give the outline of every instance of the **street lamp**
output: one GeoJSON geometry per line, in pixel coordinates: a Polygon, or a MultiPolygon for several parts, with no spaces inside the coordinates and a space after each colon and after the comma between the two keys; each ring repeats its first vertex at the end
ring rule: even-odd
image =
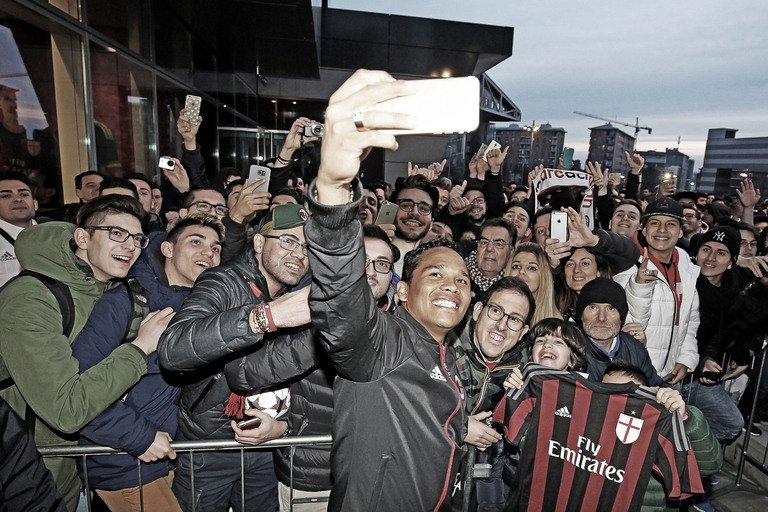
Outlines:
{"type": "Polygon", "coordinates": [[[531,140],[529,155],[528,168],[528,172],[530,172],[532,166],[535,168],[535,162],[530,162],[533,158],[533,147],[535,135],[540,129],[542,127],[539,125],[535,125],[535,119],[531,125],[526,125],[522,127],[524,131],[530,132],[531,140]]]}

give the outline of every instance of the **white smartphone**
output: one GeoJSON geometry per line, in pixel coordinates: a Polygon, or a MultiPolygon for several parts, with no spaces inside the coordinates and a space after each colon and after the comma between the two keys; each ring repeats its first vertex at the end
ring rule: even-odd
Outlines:
{"type": "Polygon", "coordinates": [[[268,167],[255,165],[251,165],[249,171],[249,176],[248,181],[249,185],[250,185],[261,179],[266,179],[265,183],[256,188],[253,192],[268,192],[269,187],[269,183],[271,175],[271,169],[268,167]]]}
{"type": "Polygon", "coordinates": [[[497,142],[498,141],[492,140],[490,144],[488,146],[485,152],[482,157],[484,161],[487,161],[487,153],[495,149],[500,149],[501,145],[497,142]]]}
{"type": "Polygon", "coordinates": [[[399,97],[379,103],[369,110],[397,113],[404,113],[416,117],[419,121],[417,127],[411,130],[382,130],[394,135],[463,133],[475,131],[479,124],[480,91],[479,80],[474,75],[469,77],[416,80],[411,83],[418,85],[418,91],[412,95],[399,97]]]}
{"type": "Polygon", "coordinates": [[[185,102],[185,115],[189,120],[191,124],[196,125],[198,124],[198,118],[200,111],[201,101],[201,97],[192,95],[187,95],[185,102]]]}
{"type": "Polygon", "coordinates": [[[559,242],[564,242],[568,240],[568,218],[567,213],[560,211],[552,211],[551,213],[550,238],[559,240],[559,242]]]}
{"type": "Polygon", "coordinates": [[[377,216],[375,222],[376,225],[387,224],[394,224],[397,213],[399,206],[396,204],[386,200],[385,199],[379,207],[377,216]]]}
{"type": "Polygon", "coordinates": [[[615,180],[620,182],[621,178],[621,173],[609,173],[608,178],[610,180],[615,180]]]}
{"type": "Polygon", "coordinates": [[[159,161],[158,167],[163,168],[161,169],[174,170],[175,168],[176,162],[173,160],[169,158],[161,157],[159,161]]]}

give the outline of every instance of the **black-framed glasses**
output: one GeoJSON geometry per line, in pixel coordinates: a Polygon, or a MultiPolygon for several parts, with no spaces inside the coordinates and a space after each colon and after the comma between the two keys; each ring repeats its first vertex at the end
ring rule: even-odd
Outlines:
{"type": "Polygon", "coordinates": [[[415,201],[408,199],[401,199],[396,202],[400,210],[408,213],[413,212],[414,206],[417,210],[418,214],[424,216],[431,215],[433,209],[432,205],[425,202],[421,202],[417,203],[415,201]]]}
{"type": "Polygon", "coordinates": [[[308,250],[308,244],[303,244],[292,238],[287,236],[264,235],[263,234],[264,238],[275,239],[279,240],[281,248],[289,252],[295,252],[296,248],[301,247],[304,254],[307,254],[308,250]]]}
{"type": "Polygon", "coordinates": [[[486,306],[486,313],[489,319],[494,321],[498,321],[502,319],[506,316],[507,318],[507,328],[512,331],[517,332],[523,328],[525,324],[524,320],[518,317],[505,313],[501,307],[492,303],[488,303],[486,306]]]}
{"type": "Polygon", "coordinates": [[[483,197],[476,197],[470,202],[473,204],[481,205],[486,203],[486,199],[483,197]]]}
{"type": "Polygon", "coordinates": [[[390,272],[393,266],[393,263],[386,260],[374,260],[367,258],[365,260],[365,270],[372,262],[375,272],[383,274],[391,273],[390,272]]]}
{"type": "Polygon", "coordinates": [[[210,203],[203,201],[197,201],[191,204],[196,206],[197,210],[202,213],[209,213],[212,209],[219,215],[224,216],[228,214],[229,210],[228,206],[218,205],[214,205],[210,203]]]}
{"type": "Polygon", "coordinates": [[[120,227],[114,226],[85,226],[85,229],[107,231],[110,239],[116,242],[123,243],[132,236],[135,246],[141,249],[146,249],[149,244],[149,238],[141,233],[133,234],[120,227]]]}
{"type": "Polygon", "coordinates": [[[492,241],[488,239],[481,237],[477,242],[478,247],[485,248],[491,243],[496,250],[502,250],[506,247],[511,245],[510,244],[501,240],[494,240],[492,241]]]}

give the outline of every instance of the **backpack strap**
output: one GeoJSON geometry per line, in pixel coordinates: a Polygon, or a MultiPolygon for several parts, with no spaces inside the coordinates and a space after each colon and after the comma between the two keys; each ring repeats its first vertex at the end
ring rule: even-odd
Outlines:
{"type": "Polygon", "coordinates": [[[145,317],[149,314],[150,310],[148,293],[135,277],[130,277],[122,281],[128,291],[131,307],[131,313],[129,321],[121,343],[129,343],[135,340],[138,334],[141,323],[145,317]]]}
{"type": "Polygon", "coordinates": [[[25,276],[30,276],[35,278],[42,282],[50,291],[57,300],[62,316],[62,332],[64,336],[68,338],[71,334],[74,326],[75,314],[75,306],[68,286],[62,282],[40,273],[24,269],[15,278],[25,276]]]}

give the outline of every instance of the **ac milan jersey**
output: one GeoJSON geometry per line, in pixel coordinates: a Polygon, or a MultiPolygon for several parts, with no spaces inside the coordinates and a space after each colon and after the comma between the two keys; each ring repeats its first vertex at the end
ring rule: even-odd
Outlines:
{"type": "Polygon", "coordinates": [[[493,415],[493,422],[502,424],[506,438],[515,445],[526,435],[517,474],[517,485],[511,500],[514,510],[581,511],[605,510],[628,511],[639,510],[652,471],[661,476],[669,498],[684,498],[703,491],[697,465],[679,414],[671,413],[655,401],[655,390],[633,384],[602,384],[590,382],[575,373],[529,364],[524,369],[522,390],[510,390],[493,415]]]}

